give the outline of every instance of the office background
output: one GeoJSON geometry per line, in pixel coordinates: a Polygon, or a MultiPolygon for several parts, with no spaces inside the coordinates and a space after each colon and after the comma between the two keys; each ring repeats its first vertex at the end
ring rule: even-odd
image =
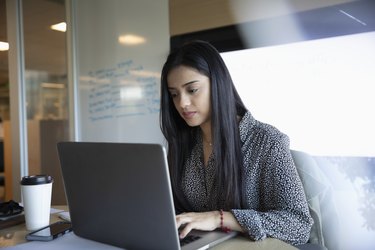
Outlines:
{"type": "MultiPolygon", "coordinates": [[[[54,188],[53,204],[65,203],[58,162],[54,144],[58,141],[75,138],[80,135],[75,129],[74,108],[71,107],[72,91],[69,84],[69,65],[67,56],[72,48],[67,47],[70,38],[67,32],[52,31],[49,26],[66,20],[69,1],[57,0],[23,0],[21,7],[22,13],[20,17],[15,1],[0,0],[0,41],[8,41],[21,34],[16,22],[23,22],[23,44],[17,44],[24,54],[24,89],[25,96],[19,96],[20,86],[14,87],[10,81],[10,76],[18,75],[21,65],[10,56],[8,61],[8,51],[0,51],[0,115],[3,121],[4,141],[5,182],[3,199],[19,199],[15,181],[21,173],[22,165],[27,165],[28,174],[48,173],[56,177],[54,188]],[[26,114],[19,114],[20,105],[26,105],[26,114]],[[26,135],[18,131],[26,127],[26,135]],[[22,117],[28,118],[22,122],[22,117]]],[[[203,35],[213,32],[221,32],[231,26],[251,22],[257,22],[308,11],[337,8],[344,4],[361,1],[293,1],[274,1],[208,0],[204,1],[172,0],[168,2],[169,36],[176,38],[199,34],[203,35]]],[[[345,195],[350,193],[348,204],[357,204],[356,210],[346,209],[343,216],[356,212],[356,221],[355,226],[358,233],[353,241],[362,241],[369,245],[373,244],[375,226],[374,221],[374,155],[346,157],[334,154],[332,155],[318,155],[316,159],[331,181],[340,178],[335,187],[345,195]]],[[[361,111],[371,113],[372,107],[371,103],[362,107],[361,111]]],[[[312,22],[320,22],[322,26],[333,20],[316,20],[312,15],[312,22]]],[[[364,129],[362,125],[353,123],[353,130],[364,129]]],[[[248,46],[242,43],[233,47],[244,49],[248,46]]],[[[142,16],[145,22],[149,21],[146,16],[142,16]]],[[[367,78],[366,72],[360,77],[367,78]]],[[[286,37],[291,33],[283,32],[286,37]]],[[[370,130],[369,137],[374,135],[370,130]]],[[[374,23],[367,23],[367,27],[374,23]]],[[[370,143],[367,147],[374,146],[370,143]]],[[[348,247],[353,243],[348,242],[348,247]]]]}

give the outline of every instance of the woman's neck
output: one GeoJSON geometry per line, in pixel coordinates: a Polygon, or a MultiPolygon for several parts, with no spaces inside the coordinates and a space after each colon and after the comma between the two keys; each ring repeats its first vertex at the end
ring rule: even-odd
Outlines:
{"type": "Polygon", "coordinates": [[[212,145],[213,140],[211,133],[211,124],[209,123],[205,123],[200,126],[202,133],[202,138],[203,142],[204,142],[210,145],[211,147],[212,145]]]}

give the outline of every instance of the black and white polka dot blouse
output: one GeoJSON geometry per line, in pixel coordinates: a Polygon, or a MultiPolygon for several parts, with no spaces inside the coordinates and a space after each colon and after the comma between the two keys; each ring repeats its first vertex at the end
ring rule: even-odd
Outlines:
{"type": "MultiPolygon", "coordinates": [[[[241,226],[246,230],[249,237],[254,240],[260,240],[270,236],[295,245],[306,243],[308,239],[313,221],[310,215],[303,188],[295,167],[289,149],[289,138],[274,127],[255,120],[248,111],[240,122],[239,126],[242,146],[244,173],[243,182],[246,189],[244,193],[245,207],[241,209],[232,209],[231,211],[241,226]]],[[[215,158],[211,156],[206,167],[204,167],[202,138],[200,133],[197,134],[197,143],[194,147],[191,155],[186,164],[181,185],[185,196],[194,211],[202,211],[219,210],[217,199],[222,199],[214,183],[215,158]]],[[[226,201],[219,200],[219,205],[226,201]]]]}

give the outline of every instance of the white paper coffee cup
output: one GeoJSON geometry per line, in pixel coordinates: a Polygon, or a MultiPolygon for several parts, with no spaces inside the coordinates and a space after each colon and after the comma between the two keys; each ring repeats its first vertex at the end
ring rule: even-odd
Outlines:
{"type": "Polygon", "coordinates": [[[26,226],[27,230],[34,230],[39,229],[45,226],[49,225],[50,219],[51,200],[53,177],[46,175],[33,175],[23,177],[21,181],[21,185],[22,201],[24,209],[26,226]]]}

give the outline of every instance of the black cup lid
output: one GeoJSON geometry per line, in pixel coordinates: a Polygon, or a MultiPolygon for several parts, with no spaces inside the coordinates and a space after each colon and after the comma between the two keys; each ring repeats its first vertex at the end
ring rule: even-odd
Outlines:
{"type": "Polygon", "coordinates": [[[21,185],[36,185],[49,183],[53,182],[53,178],[51,176],[47,175],[33,175],[29,176],[24,176],[21,181],[21,185]]]}

